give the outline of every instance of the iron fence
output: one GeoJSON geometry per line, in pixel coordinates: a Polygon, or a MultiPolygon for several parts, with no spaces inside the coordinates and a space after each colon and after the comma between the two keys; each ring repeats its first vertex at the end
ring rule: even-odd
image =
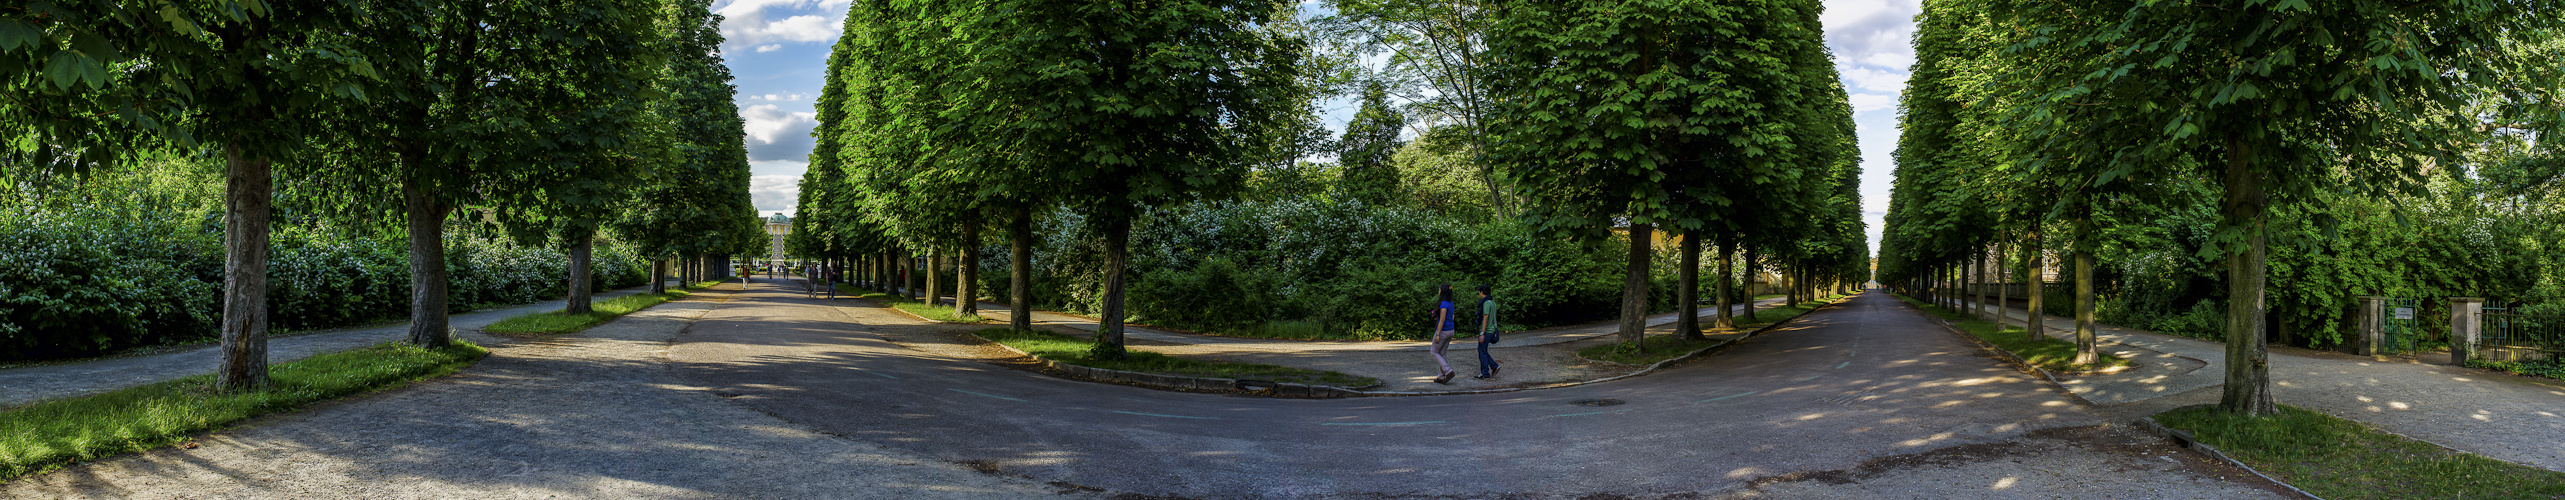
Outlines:
{"type": "Polygon", "coordinates": [[[2488,301],[2483,306],[2481,336],[2482,345],[2493,346],[2530,348],[2548,352],[2565,352],[2565,316],[2522,314],[2520,305],[2498,301],[2488,301]]]}

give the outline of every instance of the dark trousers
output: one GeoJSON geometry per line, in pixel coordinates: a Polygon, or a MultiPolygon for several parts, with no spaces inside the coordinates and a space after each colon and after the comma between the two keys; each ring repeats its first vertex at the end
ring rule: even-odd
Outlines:
{"type": "Polygon", "coordinates": [[[1490,344],[1486,335],[1482,334],[1477,345],[1479,364],[1479,377],[1485,377],[1490,376],[1498,364],[1489,353],[1490,344]]]}

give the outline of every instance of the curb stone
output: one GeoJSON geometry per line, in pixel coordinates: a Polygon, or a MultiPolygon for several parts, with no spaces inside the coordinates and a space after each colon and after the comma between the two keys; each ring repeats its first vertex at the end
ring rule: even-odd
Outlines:
{"type": "MultiPolygon", "coordinates": [[[[2156,421],[2152,415],[2136,420],[2139,426],[2157,435],[2168,439],[2178,446],[2216,459],[2237,467],[2307,498],[2323,500],[2323,498],[2312,494],[2262,472],[2240,461],[2230,457],[2213,446],[2198,440],[2190,432],[2167,427],[2156,421]]],[[[2176,411],[2184,409],[2210,406],[2214,405],[2191,405],[2167,411],[2176,411]]]]}

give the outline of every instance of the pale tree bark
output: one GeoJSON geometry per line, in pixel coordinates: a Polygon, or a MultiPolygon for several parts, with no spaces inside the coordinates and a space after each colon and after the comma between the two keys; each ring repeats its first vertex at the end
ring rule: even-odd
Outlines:
{"type": "Polygon", "coordinates": [[[408,341],[419,346],[443,346],[453,341],[449,320],[450,283],[448,275],[442,223],[451,208],[431,197],[427,187],[414,179],[404,181],[403,188],[406,209],[412,292],[408,341]]]}
{"type": "MultiPolygon", "coordinates": [[[[1736,275],[1733,271],[1736,241],[1734,236],[1722,234],[1718,243],[1719,279],[1716,305],[1718,309],[1712,327],[1720,329],[1736,329],[1736,321],[1732,310],[1734,302],[1732,298],[1736,293],[1731,287],[1736,281],[1736,275]]],[[[1747,309],[1751,311],[1751,297],[1749,297],[1747,309]]]]}
{"type": "Polygon", "coordinates": [[[2009,306],[2010,290],[2010,273],[2011,267],[2003,244],[1996,244],[1991,250],[1991,254],[1995,261],[1994,269],[1996,288],[1996,296],[1992,309],[1994,313],[1995,331],[1999,332],[2009,319],[2005,308],[2009,306]]]}
{"type": "Polygon", "coordinates": [[[2225,193],[2221,208],[2227,224],[2242,227],[2247,240],[2244,250],[2228,257],[2228,301],[2226,371],[2220,405],[2229,411],[2257,417],[2276,413],[2276,403],[2270,390],[2265,325],[2267,303],[2265,294],[2267,243],[2264,233],[2269,201],[2263,187],[2264,173],[2253,168],[2250,148],[2240,139],[2230,139],[2225,177],[2225,193]]]}
{"type": "Polygon", "coordinates": [[[1989,305],[1986,300],[1985,279],[1988,265],[1985,254],[1982,248],[1973,250],[1971,262],[1974,270],[1967,277],[1967,283],[1973,303],[1970,309],[1977,318],[1984,318],[1988,316],[1989,305]]]}
{"type": "Polygon", "coordinates": [[[930,306],[941,305],[941,272],[942,250],[929,250],[925,252],[923,271],[925,282],[922,288],[925,296],[924,302],[930,306]]]}
{"type": "Polygon", "coordinates": [[[217,389],[224,391],[247,391],[267,389],[270,385],[267,363],[267,275],[273,184],[271,163],[263,158],[248,158],[237,143],[228,143],[224,151],[227,166],[225,231],[224,310],[221,337],[222,362],[217,373],[217,389]]]}
{"type": "Polygon", "coordinates": [[[592,231],[584,230],[576,230],[571,236],[569,243],[568,295],[564,312],[568,314],[587,314],[593,311],[592,306],[591,252],[593,245],[592,231]]]}
{"type": "Polygon", "coordinates": [[[2097,338],[2095,327],[2094,299],[2092,277],[2093,255],[2089,249],[2078,248],[2075,252],[2076,277],[2075,292],[2077,297],[2075,342],[2076,352],[2073,363],[2081,365],[2087,365],[2098,361],[2096,350],[2097,338]]]}
{"type": "MultiPolygon", "coordinates": [[[[1744,304],[1742,316],[1744,322],[1750,323],[1760,322],[1755,305],[1756,299],[1755,291],[1751,285],[1760,277],[1757,251],[1752,247],[1736,241],[1737,245],[1743,247],[1742,270],[1745,277],[1744,304]]],[[[1734,328],[1734,323],[1730,323],[1729,327],[1734,328]]]]}
{"type": "Polygon", "coordinates": [[[1009,235],[1011,249],[1010,278],[1010,326],[1017,331],[1031,331],[1032,301],[1030,296],[1031,280],[1032,232],[1032,211],[1028,208],[1019,208],[1010,224],[1009,235]]]}
{"type": "Polygon", "coordinates": [[[1120,357],[1125,347],[1124,329],[1125,309],[1125,284],[1124,276],[1127,257],[1127,240],[1131,222],[1127,218],[1116,217],[1107,222],[1105,241],[1104,293],[1100,325],[1095,337],[1107,356],[1120,357]]]}
{"type": "Polygon", "coordinates": [[[1702,338],[1698,322],[1698,302],[1697,298],[1699,259],[1702,250],[1697,229],[1682,234],[1679,276],[1679,286],[1677,293],[1680,314],[1676,330],[1684,340],[1698,340],[1702,338]]]}
{"type": "Polygon", "coordinates": [[[1633,224],[1629,232],[1630,243],[1626,268],[1618,335],[1620,342],[1634,343],[1643,340],[1646,320],[1646,305],[1648,286],[1651,241],[1653,237],[1652,224],[1633,224]]]}
{"type": "Polygon", "coordinates": [[[2044,290],[2045,274],[2044,250],[2041,244],[2040,232],[2034,227],[2024,248],[2029,273],[2026,277],[2026,290],[2027,300],[2024,324],[2029,339],[2036,340],[2045,338],[2045,315],[2044,308],[2045,294],[2044,290]]]}
{"type": "Polygon", "coordinates": [[[978,277],[978,262],[979,222],[974,218],[965,222],[963,226],[963,245],[956,258],[957,280],[955,288],[956,312],[963,315],[977,315],[978,277]]]}

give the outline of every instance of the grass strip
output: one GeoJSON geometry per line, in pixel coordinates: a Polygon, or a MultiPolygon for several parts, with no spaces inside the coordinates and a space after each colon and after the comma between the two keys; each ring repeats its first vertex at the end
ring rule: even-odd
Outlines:
{"type": "Polygon", "coordinates": [[[193,435],[260,415],[296,409],[311,403],[452,373],[487,355],[487,350],[464,341],[446,347],[430,349],[399,342],[316,356],[270,367],[271,389],[226,394],[213,389],[213,375],[201,375],[71,399],[44,402],[0,412],[0,481],[51,471],[74,463],[184,443],[193,435]]]}
{"type": "MultiPolygon", "coordinates": [[[[1627,343],[1616,343],[1587,347],[1577,351],[1577,355],[1586,359],[1620,364],[1645,366],[1684,355],[1696,350],[1718,344],[1720,339],[1685,340],[1679,335],[1651,335],[1635,345],[1627,343]]],[[[1766,321],[1739,324],[1728,333],[1740,333],[1771,325],[1785,319],[1791,318],[1838,300],[1839,296],[1820,301],[1805,301],[1798,305],[1769,307],[1755,310],[1755,317],[1766,321]]]]}
{"type": "Polygon", "coordinates": [[[973,332],[978,336],[1054,362],[1094,368],[1175,375],[1257,380],[1357,388],[1377,385],[1382,382],[1375,378],[1351,375],[1338,372],[1239,362],[1193,360],[1127,348],[1123,359],[1099,359],[1090,356],[1094,341],[1046,332],[1021,332],[1006,328],[989,328],[973,332]]]}
{"type": "Polygon", "coordinates": [[[2565,379],[2565,358],[2550,358],[2541,360],[2525,361],[2489,361],[2478,359],[2469,359],[2467,366],[2474,368],[2488,369],[2521,375],[2557,379],[2565,379]]]}
{"type": "Polygon", "coordinates": [[[591,312],[584,314],[569,314],[563,311],[531,313],[506,319],[492,324],[482,329],[485,333],[500,334],[527,334],[550,335],[573,333],[601,324],[611,319],[672,300],[687,297],[691,293],[680,290],[670,290],[664,293],[646,293],[629,295],[591,304],[591,312]]]}
{"type": "Polygon", "coordinates": [[[2164,426],[2192,432],[2200,440],[2274,478],[2321,497],[2335,500],[2423,498],[2565,498],[2565,473],[2518,465],[2477,455],[2458,453],[2318,412],[2282,405],[2277,415],[2267,418],[2244,417],[2213,406],[2177,409],[2153,417],[2164,426]]]}
{"type": "MultiPolygon", "coordinates": [[[[928,304],[905,296],[876,292],[862,292],[854,297],[884,302],[895,308],[932,321],[961,324],[984,324],[992,321],[988,319],[974,314],[957,314],[956,308],[939,304],[928,304]]],[[[847,290],[841,286],[840,291],[847,290]]]]}
{"type": "Polygon", "coordinates": [[[697,290],[709,288],[727,282],[724,280],[713,280],[711,281],[702,281],[683,285],[682,289],[691,290],[697,290]]]}
{"type": "Polygon", "coordinates": [[[1895,295],[1901,300],[1938,318],[1953,322],[1954,327],[1979,339],[2011,353],[2028,363],[2051,372],[2066,373],[2082,373],[2131,366],[2133,362],[2107,352],[2096,352],[2097,362],[2089,365],[2072,363],[2077,351],[2072,341],[2047,337],[2032,339],[2026,329],[1974,319],[1970,314],[1924,303],[1902,295],[1895,295]]]}

